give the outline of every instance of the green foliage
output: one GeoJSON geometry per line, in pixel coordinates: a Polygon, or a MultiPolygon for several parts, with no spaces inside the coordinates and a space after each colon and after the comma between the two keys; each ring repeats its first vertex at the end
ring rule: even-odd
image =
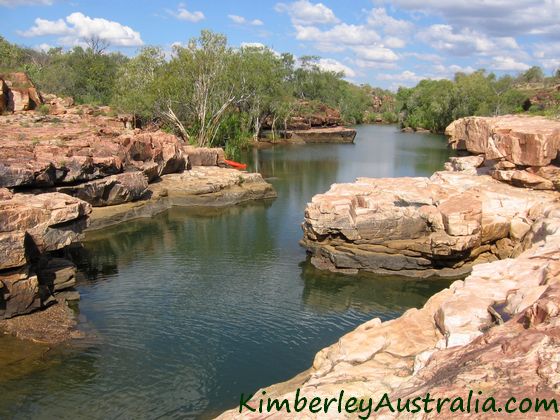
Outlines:
{"type": "Polygon", "coordinates": [[[492,73],[488,74],[482,69],[471,74],[457,73],[453,81],[443,80],[422,80],[416,87],[408,89],[402,87],[397,94],[397,100],[402,118],[402,125],[416,129],[425,128],[435,132],[442,132],[453,120],[463,117],[476,115],[483,116],[500,115],[510,113],[523,112],[523,107],[529,96],[519,88],[519,80],[535,80],[542,71],[538,68],[529,70],[516,79],[508,75],[498,78],[492,73]]]}
{"type": "Polygon", "coordinates": [[[42,115],[48,115],[50,111],[49,105],[43,104],[37,108],[37,112],[41,114],[42,115]]]}

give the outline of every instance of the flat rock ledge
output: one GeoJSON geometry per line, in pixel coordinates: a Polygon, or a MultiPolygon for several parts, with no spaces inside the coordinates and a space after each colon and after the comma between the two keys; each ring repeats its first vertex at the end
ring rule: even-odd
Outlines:
{"type": "Polygon", "coordinates": [[[273,138],[272,133],[268,132],[259,140],[263,142],[284,143],[353,143],[357,133],[356,129],[340,126],[334,127],[322,127],[305,129],[283,130],[278,133],[278,137],[273,138]]]}
{"type": "MultiPolygon", "coordinates": [[[[455,281],[449,288],[436,294],[420,309],[410,309],[398,319],[385,322],[374,319],[362,325],[316,355],[312,367],[289,381],[265,388],[267,397],[294,400],[297,388],[304,397],[337,398],[342,388],[348,397],[372,398],[375,406],[386,392],[396,404],[397,398],[424,397],[428,391],[435,398],[454,398],[460,395],[466,401],[469,389],[483,392],[482,401],[491,395],[501,407],[512,396],[523,398],[558,398],[558,365],[560,322],[560,204],[552,203],[542,207],[541,212],[522,241],[526,250],[514,259],[507,259],[476,265],[467,279],[455,281]]],[[[431,418],[439,415],[435,411],[430,414],[391,413],[386,409],[382,415],[376,413],[375,418],[431,418]]],[[[238,408],[222,414],[219,419],[261,418],[256,412],[252,415],[245,410],[240,415],[238,408]]],[[[343,418],[351,415],[337,412],[335,407],[328,415],[305,412],[305,418],[343,418]]],[[[302,413],[273,412],[265,418],[301,418],[302,413]]],[[[257,408],[262,392],[258,391],[250,405],[257,408]]],[[[463,413],[445,411],[445,418],[461,417],[463,413]]],[[[476,418],[496,418],[497,413],[478,414],[476,418]]]]}
{"type": "Polygon", "coordinates": [[[383,274],[396,274],[417,277],[457,277],[467,274],[474,264],[502,259],[519,254],[523,249],[521,243],[543,207],[558,200],[558,193],[520,189],[497,181],[488,176],[479,176],[461,172],[437,172],[430,178],[360,179],[350,184],[334,184],[327,193],[316,195],[305,209],[304,236],[302,243],[311,255],[311,261],[317,268],[353,273],[361,270],[383,274]]]}
{"type": "Polygon", "coordinates": [[[174,206],[189,207],[219,207],[232,206],[248,201],[276,198],[277,194],[273,187],[262,178],[261,174],[243,172],[233,169],[208,166],[202,166],[180,173],[164,175],[158,181],[148,185],[146,199],[139,201],[106,207],[98,207],[93,209],[88,230],[96,230],[131,220],[144,217],[151,217],[174,206]]]}

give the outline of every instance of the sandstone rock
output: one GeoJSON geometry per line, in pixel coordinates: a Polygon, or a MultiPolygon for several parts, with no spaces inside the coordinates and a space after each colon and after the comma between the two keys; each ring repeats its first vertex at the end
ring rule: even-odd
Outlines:
{"type": "Polygon", "coordinates": [[[560,167],[551,165],[543,167],[536,167],[528,168],[527,171],[533,174],[543,178],[551,182],[555,190],[560,191],[560,167]]]}
{"type": "Polygon", "coordinates": [[[119,174],[82,184],[70,187],[63,187],[56,189],[60,192],[76,197],[89,203],[95,207],[108,206],[115,205],[138,200],[144,195],[148,187],[148,180],[142,172],[129,172],[127,173],[119,174]]]}
{"type": "Polygon", "coordinates": [[[0,319],[9,318],[19,315],[27,314],[41,308],[41,300],[39,290],[39,284],[37,276],[31,274],[26,270],[18,270],[16,271],[0,273],[0,319]]]}
{"type": "Polygon", "coordinates": [[[187,165],[183,154],[182,145],[177,137],[173,135],[158,131],[159,132],[147,133],[123,134],[119,139],[120,143],[124,148],[128,161],[156,162],[158,165],[158,176],[183,171],[187,165]]]}
{"type": "Polygon", "coordinates": [[[32,110],[42,104],[43,100],[31,81],[25,73],[7,73],[0,76],[2,87],[3,96],[7,97],[6,110],[15,112],[32,110]]]}
{"type": "Polygon", "coordinates": [[[223,149],[219,148],[213,148],[197,147],[189,145],[185,145],[183,149],[188,158],[189,167],[208,166],[223,166],[224,164],[225,155],[223,149]]]}
{"type": "Polygon", "coordinates": [[[38,270],[38,277],[40,285],[46,288],[51,295],[73,287],[76,283],[75,277],[76,267],[73,263],[67,260],[59,258],[51,258],[46,265],[38,270]]]}
{"type": "Polygon", "coordinates": [[[289,132],[290,136],[289,139],[293,142],[316,143],[353,143],[356,136],[356,130],[344,127],[333,127],[331,128],[315,128],[304,130],[294,130],[289,132]]]}
{"type": "Polygon", "coordinates": [[[385,274],[397,272],[402,275],[425,277],[463,273],[470,268],[469,262],[508,257],[516,243],[503,242],[507,238],[520,241],[522,227],[515,222],[512,235],[512,219],[528,220],[532,208],[556,201],[554,193],[522,190],[493,180],[488,176],[475,176],[460,172],[438,172],[431,178],[368,179],[360,177],[354,184],[334,184],[327,193],[316,195],[306,208],[303,244],[312,256],[312,263],[318,268],[334,270],[364,270],[385,274]],[[484,244],[493,245],[479,251],[484,244]]]}
{"type": "Polygon", "coordinates": [[[445,165],[445,169],[449,171],[464,172],[473,175],[477,175],[477,170],[484,162],[484,156],[480,155],[476,156],[452,157],[445,165]]]}
{"type": "Polygon", "coordinates": [[[4,240],[0,241],[0,253],[3,257],[0,261],[0,270],[22,266],[31,257],[36,254],[60,249],[79,239],[82,231],[87,225],[87,216],[91,211],[90,205],[80,200],[58,193],[47,193],[36,195],[16,194],[10,199],[0,201],[0,234],[4,240]]]}
{"type": "Polygon", "coordinates": [[[557,156],[560,149],[560,122],[540,117],[515,115],[496,117],[472,117],[462,118],[450,124],[446,130],[446,134],[450,137],[449,142],[455,149],[465,149],[472,153],[483,154],[486,159],[504,159],[517,165],[538,166],[545,166],[550,164],[557,156]]]}

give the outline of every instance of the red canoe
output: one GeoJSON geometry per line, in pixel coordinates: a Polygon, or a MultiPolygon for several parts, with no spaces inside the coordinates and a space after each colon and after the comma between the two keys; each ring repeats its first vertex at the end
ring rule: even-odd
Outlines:
{"type": "Polygon", "coordinates": [[[247,164],[244,164],[229,160],[224,160],[225,163],[230,166],[239,169],[244,170],[247,168],[247,164]]]}

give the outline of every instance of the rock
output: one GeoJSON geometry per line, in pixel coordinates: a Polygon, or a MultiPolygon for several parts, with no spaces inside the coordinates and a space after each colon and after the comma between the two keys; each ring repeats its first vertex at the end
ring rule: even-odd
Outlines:
{"type": "Polygon", "coordinates": [[[189,167],[208,166],[223,166],[224,164],[225,155],[223,149],[219,148],[213,148],[197,147],[188,145],[183,147],[184,152],[188,158],[189,167]]]}
{"type": "Polygon", "coordinates": [[[0,273],[0,319],[9,318],[16,316],[30,313],[40,308],[42,304],[39,289],[39,282],[36,275],[33,275],[26,269],[0,273]]]}
{"type": "Polygon", "coordinates": [[[475,154],[483,154],[486,159],[504,159],[516,165],[535,166],[547,166],[556,158],[560,149],[560,122],[541,117],[514,115],[496,117],[472,117],[462,118],[451,123],[446,129],[446,135],[450,136],[449,142],[453,148],[468,151],[475,154]]]}
{"type": "Polygon", "coordinates": [[[449,161],[445,165],[445,169],[449,171],[461,172],[465,172],[472,175],[477,175],[477,170],[484,162],[484,156],[479,155],[477,156],[455,157],[451,157],[449,161]]]}
{"type": "Polygon", "coordinates": [[[54,258],[49,260],[45,267],[38,270],[38,277],[40,285],[47,288],[50,295],[73,287],[76,283],[75,277],[76,267],[74,264],[67,260],[59,258],[54,258]]]}
{"type": "Polygon", "coordinates": [[[527,171],[521,170],[517,170],[513,172],[511,179],[511,183],[516,186],[524,188],[529,188],[539,190],[554,190],[554,185],[551,181],[540,176],[527,171]]]}
{"type": "Polygon", "coordinates": [[[76,197],[89,203],[95,207],[110,206],[138,200],[142,198],[148,187],[148,178],[141,172],[130,172],[119,174],[82,184],[70,187],[60,187],[56,191],[76,197]]]}
{"type": "Polygon", "coordinates": [[[0,75],[3,95],[1,99],[4,101],[7,100],[0,108],[4,107],[5,110],[15,112],[33,110],[44,102],[32,82],[25,73],[9,73],[0,75]]]}
{"type": "Polygon", "coordinates": [[[211,207],[221,207],[239,204],[245,201],[267,199],[276,197],[276,193],[271,185],[265,181],[260,174],[242,172],[232,169],[208,166],[199,166],[182,173],[163,175],[159,181],[148,186],[148,193],[149,199],[115,206],[94,209],[91,216],[91,224],[90,229],[97,229],[141,217],[150,217],[173,206],[192,207],[198,206],[211,207]]]}
{"type": "Polygon", "coordinates": [[[0,78],[0,115],[1,115],[8,111],[8,97],[9,93],[7,83],[6,85],[5,81],[0,78]]]}
{"type": "Polygon", "coordinates": [[[290,141],[294,142],[315,143],[353,143],[356,136],[356,130],[344,127],[334,127],[330,128],[316,128],[304,130],[293,130],[289,132],[290,136],[289,137],[290,141]]]}
{"type": "MultiPolygon", "coordinates": [[[[341,126],[342,122],[341,116],[339,111],[322,103],[315,103],[302,100],[298,102],[293,115],[285,121],[285,129],[290,130],[307,130],[312,128],[331,127],[341,126]]],[[[264,119],[262,126],[263,130],[270,130],[272,126],[273,121],[271,117],[264,119]]]]}
{"type": "Polygon", "coordinates": [[[551,182],[555,190],[560,191],[560,167],[552,165],[550,165],[543,167],[536,167],[528,168],[527,171],[532,174],[536,175],[547,180],[551,182]]]}
{"type": "Polygon", "coordinates": [[[158,164],[158,176],[183,171],[187,165],[183,154],[182,145],[179,139],[173,135],[158,131],[159,132],[146,133],[125,134],[119,137],[119,142],[124,148],[128,161],[155,162],[158,164]]]}
{"type": "MultiPolygon", "coordinates": [[[[396,273],[417,277],[460,275],[470,269],[470,263],[491,257],[475,250],[486,244],[494,245],[507,238],[515,240],[517,234],[520,240],[520,227],[514,224],[514,234],[510,235],[513,218],[529,220],[531,209],[556,200],[555,193],[523,190],[496,181],[485,175],[475,176],[460,172],[437,172],[431,179],[421,178],[376,179],[360,178],[353,184],[334,184],[327,193],[316,195],[306,207],[302,243],[311,255],[311,261],[317,268],[333,270],[362,270],[385,274],[396,273]]],[[[514,245],[501,242],[499,246],[491,247],[485,250],[500,259],[509,256],[514,245]]]]}
{"type": "Polygon", "coordinates": [[[88,203],[64,194],[56,193],[45,193],[36,195],[16,194],[10,199],[0,201],[0,235],[2,239],[0,247],[0,253],[3,257],[0,261],[0,270],[19,267],[24,264],[35,255],[46,252],[60,249],[80,239],[82,230],[87,227],[87,217],[91,211],[91,207],[88,203]]]}

